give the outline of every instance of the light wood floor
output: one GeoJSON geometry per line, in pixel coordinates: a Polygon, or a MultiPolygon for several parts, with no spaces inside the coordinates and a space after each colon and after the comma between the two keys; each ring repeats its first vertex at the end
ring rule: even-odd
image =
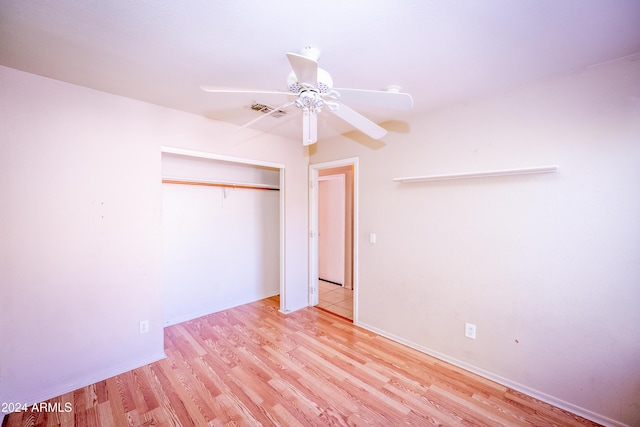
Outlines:
{"type": "Polygon", "coordinates": [[[342,318],[315,308],[306,308],[285,316],[278,312],[279,303],[276,297],[224,311],[167,328],[165,332],[167,358],[53,399],[49,403],[71,403],[74,409],[68,413],[14,413],[5,419],[4,427],[23,426],[269,426],[340,426],[353,425],[390,427],[402,425],[425,426],[593,426],[591,422],[359,328],[342,318]]]}

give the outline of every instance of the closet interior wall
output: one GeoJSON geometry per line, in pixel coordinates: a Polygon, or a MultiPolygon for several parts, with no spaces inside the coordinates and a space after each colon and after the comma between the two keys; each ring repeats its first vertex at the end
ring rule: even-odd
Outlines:
{"type": "Polygon", "coordinates": [[[232,307],[279,294],[279,169],[165,153],[163,153],[162,164],[163,187],[163,312],[165,325],[171,325],[232,307]]]}

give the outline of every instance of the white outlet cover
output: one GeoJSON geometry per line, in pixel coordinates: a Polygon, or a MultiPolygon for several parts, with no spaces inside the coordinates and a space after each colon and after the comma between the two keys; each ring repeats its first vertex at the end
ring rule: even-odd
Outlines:
{"type": "Polygon", "coordinates": [[[468,338],[472,339],[476,339],[476,325],[468,323],[465,323],[465,336],[468,338]]]}
{"type": "Polygon", "coordinates": [[[149,321],[147,320],[143,320],[145,321],[140,321],[139,328],[139,330],[140,334],[145,333],[147,333],[149,330],[149,321]]]}

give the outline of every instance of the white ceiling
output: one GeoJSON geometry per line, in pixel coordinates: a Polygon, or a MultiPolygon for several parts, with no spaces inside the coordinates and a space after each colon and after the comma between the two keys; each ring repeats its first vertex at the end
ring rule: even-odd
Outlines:
{"type": "MultiPolygon", "coordinates": [[[[390,85],[399,85],[414,97],[415,113],[502,91],[538,80],[640,52],[640,0],[274,0],[270,1],[240,0],[209,1],[201,0],[0,0],[0,63],[5,66],[104,91],[239,124],[257,116],[246,106],[253,101],[274,104],[268,99],[220,95],[201,92],[200,84],[286,91],[286,77],[291,69],[284,53],[295,52],[308,45],[321,49],[320,66],[331,73],[336,87],[384,90],[390,85]]],[[[302,128],[296,109],[282,119],[266,118],[256,127],[298,139],[302,128]]],[[[391,112],[351,106],[378,121],[404,117],[391,112]]],[[[319,139],[349,129],[330,121],[325,121],[323,113],[319,139]]]]}

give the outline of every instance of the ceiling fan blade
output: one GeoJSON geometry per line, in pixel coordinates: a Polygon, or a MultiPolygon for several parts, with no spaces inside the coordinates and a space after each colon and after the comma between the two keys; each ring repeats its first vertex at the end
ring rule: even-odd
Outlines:
{"type": "Polygon", "coordinates": [[[374,139],[378,139],[386,135],[387,131],[359,113],[341,103],[337,103],[337,108],[329,108],[328,110],[354,127],[374,139]]]}
{"type": "Polygon", "coordinates": [[[210,93],[233,94],[258,94],[279,95],[294,96],[296,95],[290,92],[280,91],[256,90],[252,89],[243,89],[227,88],[215,86],[199,86],[202,90],[210,93]]]}
{"type": "Polygon", "coordinates": [[[295,101],[294,101],[282,105],[273,109],[270,111],[246,123],[235,130],[233,131],[234,133],[240,130],[241,129],[249,127],[255,123],[279,111],[283,110],[287,108],[295,103],[295,101]]]}
{"type": "Polygon", "coordinates": [[[313,144],[317,142],[317,112],[305,108],[303,111],[303,145],[305,146],[313,144]]]}
{"type": "Polygon", "coordinates": [[[340,94],[340,101],[344,102],[350,105],[356,104],[391,109],[407,111],[413,109],[413,100],[410,94],[390,91],[382,91],[366,90],[342,88],[334,88],[334,90],[340,94]]]}
{"type": "Polygon", "coordinates": [[[306,83],[315,87],[317,83],[318,66],[317,61],[299,54],[291,53],[287,53],[287,57],[296,76],[298,83],[306,83]]]}

